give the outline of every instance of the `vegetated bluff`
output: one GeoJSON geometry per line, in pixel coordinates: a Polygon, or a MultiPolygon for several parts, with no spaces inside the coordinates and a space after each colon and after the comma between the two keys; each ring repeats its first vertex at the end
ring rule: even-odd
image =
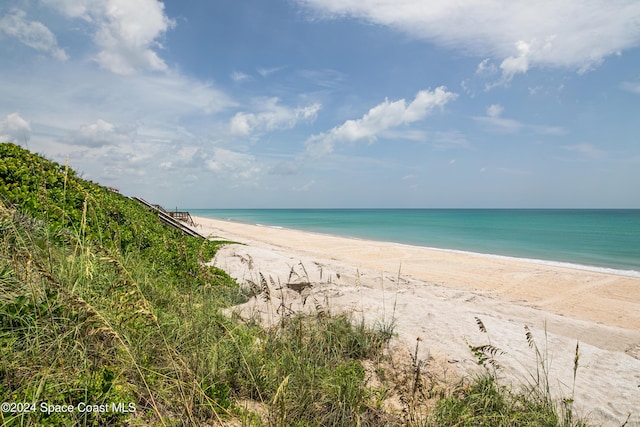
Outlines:
{"type": "Polygon", "coordinates": [[[0,399],[4,402],[29,402],[33,405],[2,413],[3,425],[66,425],[70,424],[107,425],[134,419],[153,424],[174,420],[188,419],[198,425],[198,420],[217,419],[220,406],[228,406],[228,397],[213,399],[209,395],[215,381],[206,378],[205,366],[199,366],[196,344],[211,327],[219,332],[228,321],[220,314],[220,308],[243,299],[236,284],[221,270],[203,265],[215,255],[216,243],[188,237],[162,224],[155,215],[138,203],[106,188],[81,178],[69,167],[53,162],[11,143],[1,143],[0,148],[0,399]],[[69,405],[73,407],[71,414],[58,412],[69,405]],[[79,410],[94,405],[99,411],[79,410]],[[121,408],[136,408],[135,413],[125,411],[121,408]],[[198,329],[200,321],[209,323],[198,329]]]}

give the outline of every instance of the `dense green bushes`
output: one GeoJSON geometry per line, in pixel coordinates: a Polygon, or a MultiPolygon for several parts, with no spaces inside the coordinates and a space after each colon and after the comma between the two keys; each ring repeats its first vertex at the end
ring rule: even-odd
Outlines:
{"type": "MultiPolygon", "coordinates": [[[[186,276],[202,285],[202,260],[209,260],[215,252],[216,244],[208,241],[204,242],[182,236],[179,231],[166,228],[155,215],[139,204],[115,192],[86,180],[80,179],[72,169],[47,160],[15,145],[6,143],[0,145],[0,200],[29,216],[44,221],[51,232],[49,237],[56,240],[56,244],[73,243],[75,237],[95,245],[96,249],[114,255],[126,257],[133,253],[153,265],[153,270],[176,279],[186,276]]],[[[215,275],[221,272],[212,271],[215,275]]]]}

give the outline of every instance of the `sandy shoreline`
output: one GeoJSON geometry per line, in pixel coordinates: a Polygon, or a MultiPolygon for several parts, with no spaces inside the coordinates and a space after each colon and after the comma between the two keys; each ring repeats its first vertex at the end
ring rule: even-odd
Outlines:
{"type": "MultiPolygon", "coordinates": [[[[305,232],[194,217],[201,233],[245,244],[229,245],[219,252],[214,262],[240,281],[253,280],[261,273],[285,284],[293,269],[313,284],[310,294],[315,301],[326,301],[334,311],[352,310],[373,322],[394,317],[399,338],[409,343],[420,337],[425,341],[423,358],[433,354],[443,354],[451,363],[451,369],[460,372],[475,365],[466,343],[483,344],[488,340],[508,353],[502,361],[506,372],[535,372],[535,358],[524,337],[524,324],[531,328],[539,345],[546,348],[552,363],[551,378],[558,384],[558,393],[568,396],[566,384],[571,384],[574,350],[579,340],[581,357],[575,396],[578,411],[605,425],[622,425],[630,412],[633,426],[640,421],[640,278],[506,258],[431,249],[391,243],[351,239],[305,232]],[[489,331],[488,336],[479,333],[474,317],[480,317],[489,331]]],[[[287,302],[294,305],[295,294],[287,302]]]]}

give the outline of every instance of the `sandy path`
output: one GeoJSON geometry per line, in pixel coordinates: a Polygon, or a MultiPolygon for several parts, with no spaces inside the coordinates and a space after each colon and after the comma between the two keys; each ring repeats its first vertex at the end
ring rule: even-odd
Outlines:
{"type": "MultiPolygon", "coordinates": [[[[409,344],[419,337],[425,341],[421,356],[442,355],[451,363],[451,370],[461,374],[475,366],[466,341],[476,345],[490,342],[508,353],[500,359],[505,378],[527,380],[527,372],[535,372],[536,359],[525,338],[523,325],[528,325],[551,363],[551,382],[557,385],[556,392],[567,397],[571,392],[573,360],[576,342],[580,342],[580,361],[575,396],[577,411],[607,425],[620,425],[632,414],[630,425],[640,425],[640,278],[466,253],[457,253],[396,244],[335,237],[319,234],[196,217],[201,232],[246,244],[227,246],[218,253],[214,263],[241,281],[248,279],[256,281],[260,272],[282,283],[287,282],[292,268],[314,285],[304,296],[330,306],[333,311],[352,310],[373,322],[394,318],[399,339],[409,344]],[[474,317],[480,317],[489,331],[488,335],[479,333],[474,317]]],[[[301,308],[303,296],[292,292],[280,296],[289,307],[301,308]]],[[[264,311],[255,301],[241,309],[264,311]]]]}

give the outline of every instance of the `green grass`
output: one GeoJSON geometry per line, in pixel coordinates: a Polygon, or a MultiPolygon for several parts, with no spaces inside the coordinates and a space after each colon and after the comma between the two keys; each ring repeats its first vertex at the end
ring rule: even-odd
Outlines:
{"type": "MultiPolygon", "coordinates": [[[[536,356],[537,366],[537,374],[531,374],[533,381],[517,391],[499,384],[496,378],[497,371],[501,368],[498,359],[505,354],[502,350],[490,344],[475,346],[469,344],[470,351],[476,357],[477,363],[485,368],[482,373],[478,374],[469,382],[463,381],[457,385],[451,395],[437,402],[435,409],[431,415],[432,425],[447,426],[548,426],[579,427],[588,425],[583,421],[575,418],[571,406],[574,397],[557,402],[552,398],[549,383],[548,357],[540,350],[529,329],[525,325],[525,337],[536,356]]],[[[579,354],[579,345],[576,346],[573,370],[574,380],[578,370],[579,354]]],[[[481,319],[476,317],[476,324],[481,332],[488,335],[488,331],[481,319]]]]}
{"type": "Polygon", "coordinates": [[[355,326],[345,317],[297,317],[273,330],[231,320],[221,309],[246,300],[246,295],[223,271],[203,264],[214,256],[217,244],[184,236],[162,225],[157,218],[138,203],[78,177],[72,171],[11,144],[1,144],[0,149],[0,296],[0,396],[3,401],[36,402],[65,405],[134,402],[136,414],[105,413],[89,414],[2,413],[2,425],[108,425],[112,424],[167,425],[187,425],[257,418],[243,410],[238,401],[252,399],[265,406],[269,417],[259,422],[288,424],[303,420],[320,425],[349,425],[365,411],[368,397],[359,360],[380,350],[383,340],[363,325],[355,326]]]}
{"type": "MultiPolygon", "coordinates": [[[[393,334],[393,320],[371,327],[344,314],[331,315],[319,305],[315,314],[283,316],[271,325],[241,321],[224,314],[226,308],[247,300],[250,291],[241,289],[224,271],[203,264],[214,256],[219,243],[190,238],[162,225],[156,216],[138,203],[77,176],[72,170],[8,143],[0,146],[0,401],[33,403],[37,410],[19,413],[0,412],[2,426],[131,425],[361,426],[400,425],[569,425],[554,405],[532,393],[515,394],[497,384],[492,376],[481,377],[442,393],[438,402],[422,412],[434,388],[426,365],[415,356],[406,366],[391,358],[385,350],[393,334]],[[80,412],[77,405],[108,405],[121,402],[135,406],[135,412],[80,412]],[[72,413],[44,413],[39,403],[75,406],[72,413]],[[400,394],[403,407],[395,411],[383,405],[395,389],[400,394]]],[[[258,291],[267,299],[268,284],[258,291]]]]}
{"type": "Polygon", "coordinates": [[[439,401],[433,415],[433,425],[448,426],[485,426],[489,427],[500,426],[581,426],[586,424],[578,421],[563,420],[558,414],[557,408],[548,400],[539,396],[530,395],[530,390],[515,392],[498,384],[494,376],[487,373],[476,377],[470,384],[460,385],[458,390],[450,397],[439,401]]]}

